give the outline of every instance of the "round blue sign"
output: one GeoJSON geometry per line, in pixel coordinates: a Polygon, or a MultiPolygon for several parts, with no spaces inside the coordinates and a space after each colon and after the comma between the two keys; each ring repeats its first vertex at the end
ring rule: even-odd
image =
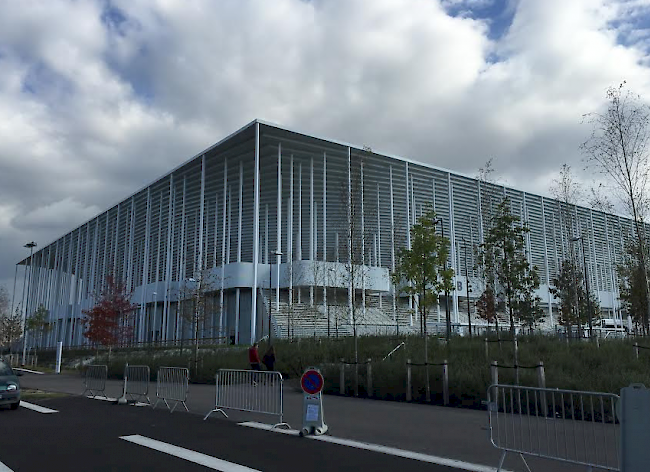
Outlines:
{"type": "Polygon", "coordinates": [[[311,395],[317,394],[321,392],[324,384],[324,380],[322,374],[318,371],[314,369],[308,369],[303,375],[301,379],[301,386],[304,392],[311,395]]]}

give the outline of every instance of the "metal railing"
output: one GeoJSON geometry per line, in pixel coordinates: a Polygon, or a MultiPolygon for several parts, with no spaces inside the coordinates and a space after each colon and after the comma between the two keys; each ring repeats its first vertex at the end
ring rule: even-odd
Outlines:
{"type": "Polygon", "coordinates": [[[189,370],[186,368],[170,367],[160,367],[157,375],[156,402],[153,406],[154,409],[160,401],[163,401],[172,413],[179,403],[183,405],[187,412],[188,410],[186,403],[189,386],[189,370]],[[174,402],[174,406],[170,407],[168,401],[174,402]]]}
{"type": "Polygon", "coordinates": [[[273,427],[289,426],[283,419],[283,395],[282,391],[283,383],[282,375],[278,372],[226,369],[220,369],[216,375],[216,385],[215,408],[206,414],[204,421],[214,412],[219,412],[228,417],[224,410],[228,409],[256,413],[268,414],[277,416],[279,420],[273,427]]]}
{"type": "Polygon", "coordinates": [[[620,455],[620,426],[616,420],[615,406],[619,396],[615,394],[493,384],[488,389],[488,405],[490,440],[495,447],[503,451],[498,467],[500,472],[507,452],[518,454],[527,466],[524,455],[533,456],[612,471],[619,471],[620,455]]]}
{"type": "Polygon", "coordinates": [[[108,370],[106,365],[88,365],[85,372],[84,383],[85,391],[81,394],[84,395],[88,392],[94,397],[99,393],[105,396],[105,391],[107,375],[108,370]]]}
{"type": "Polygon", "coordinates": [[[151,402],[148,396],[149,392],[150,370],[149,366],[143,365],[130,365],[127,363],[125,367],[124,376],[124,397],[133,401],[137,401],[146,400],[146,403],[150,404],[151,402]]]}

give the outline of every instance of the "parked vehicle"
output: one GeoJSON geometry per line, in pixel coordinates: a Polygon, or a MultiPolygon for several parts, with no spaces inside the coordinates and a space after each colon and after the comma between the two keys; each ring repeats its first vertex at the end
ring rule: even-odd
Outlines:
{"type": "Polygon", "coordinates": [[[0,358],[0,406],[10,406],[10,410],[15,410],[19,407],[21,391],[19,382],[16,374],[7,362],[0,358]]]}

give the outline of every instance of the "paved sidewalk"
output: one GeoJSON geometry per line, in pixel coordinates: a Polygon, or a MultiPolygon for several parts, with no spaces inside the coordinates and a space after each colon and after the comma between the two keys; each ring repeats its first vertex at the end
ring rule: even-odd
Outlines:
{"type": "MultiPolygon", "coordinates": [[[[491,445],[487,428],[488,419],[487,412],[445,407],[373,400],[325,395],[324,400],[324,418],[333,436],[387,446],[496,467],[501,453],[491,445]]],[[[40,375],[26,373],[20,379],[22,387],[80,395],[83,391],[83,380],[80,376],[48,374],[40,375]]],[[[187,404],[190,412],[203,416],[214,407],[215,385],[190,384],[187,404]]],[[[302,394],[285,384],[284,393],[285,421],[298,430],[301,426],[302,394]]],[[[581,469],[555,462],[532,458],[528,461],[533,470],[572,471],[581,469]]],[[[232,411],[228,411],[230,421],[257,421],[272,423],[276,417],[232,411]]],[[[116,398],[122,395],[123,381],[107,380],[106,396],[116,398]]],[[[509,470],[525,470],[519,458],[509,455],[505,462],[509,470]]],[[[208,421],[224,421],[223,415],[213,414],[208,421]]],[[[150,398],[155,402],[155,381],[150,386],[150,398]]]]}

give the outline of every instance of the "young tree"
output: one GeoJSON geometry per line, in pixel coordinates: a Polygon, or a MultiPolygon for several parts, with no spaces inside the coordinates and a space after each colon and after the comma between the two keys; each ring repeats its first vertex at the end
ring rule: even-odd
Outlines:
{"type": "Polygon", "coordinates": [[[0,317],[2,317],[10,315],[10,303],[8,291],[6,289],[3,285],[0,285],[0,317]]]}
{"type": "Polygon", "coordinates": [[[483,267],[484,272],[494,274],[494,287],[500,291],[495,294],[505,301],[509,313],[511,334],[515,335],[515,312],[520,301],[529,299],[530,293],[539,287],[539,279],[536,267],[529,266],[525,250],[525,234],[530,231],[526,224],[519,224],[519,218],[511,213],[510,200],[506,197],[496,208],[492,218],[490,228],[484,240],[479,249],[479,265],[483,267]]]}
{"type": "Polygon", "coordinates": [[[26,319],[25,331],[30,333],[30,335],[36,342],[36,346],[39,348],[44,336],[50,330],[51,326],[49,322],[49,311],[41,304],[33,314],[26,319]]]}
{"type": "Polygon", "coordinates": [[[560,324],[564,325],[568,336],[571,336],[571,327],[575,325],[581,325],[584,320],[580,317],[579,302],[580,294],[582,290],[582,274],[578,269],[574,261],[566,258],[562,263],[559,271],[556,276],[552,278],[549,290],[558,300],[559,316],[559,320],[560,324]]]}
{"type": "Polygon", "coordinates": [[[517,309],[519,314],[519,318],[524,327],[527,327],[531,332],[536,328],[538,324],[542,322],[544,318],[544,311],[541,306],[541,299],[539,296],[535,295],[533,290],[525,290],[521,298],[517,303],[517,309]]]}
{"type": "MultiPolygon", "coordinates": [[[[498,310],[503,309],[503,301],[498,299],[498,279],[496,275],[496,263],[494,252],[481,252],[481,244],[474,249],[477,250],[477,266],[482,276],[484,284],[484,290],[476,301],[477,315],[486,320],[489,326],[490,321],[494,321],[497,335],[499,337],[499,329],[498,310]]],[[[486,234],[490,231],[496,205],[502,194],[496,185],[494,174],[493,160],[491,157],[478,172],[477,178],[479,185],[479,199],[481,218],[479,234],[486,234]]]]}
{"type": "MultiPolygon", "coordinates": [[[[435,212],[430,207],[411,228],[411,249],[404,248],[399,251],[395,271],[392,275],[394,285],[404,292],[419,296],[419,309],[423,327],[425,364],[428,364],[428,350],[427,317],[429,307],[437,303],[439,293],[452,290],[453,268],[445,269],[445,263],[449,255],[450,243],[448,239],[438,235],[435,230],[437,221],[435,212]]],[[[427,365],[426,372],[426,381],[427,391],[429,388],[429,374],[427,365]]]]}
{"type": "Polygon", "coordinates": [[[618,86],[607,89],[607,107],[604,112],[586,114],[588,121],[592,126],[591,137],[580,146],[588,163],[593,164],[612,181],[612,194],[617,198],[633,219],[635,243],[639,250],[633,252],[638,273],[642,281],[644,309],[640,312],[644,334],[649,334],[648,313],[650,306],[650,300],[648,286],[646,236],[644,223],[648,208],[648,188],[649,164],[648,141],[650,137],[650,107],[641,101],[640,97],[626,90],[624,82],[618,86]]]}
{"type": "MultiPolygon", "coordinates": [[[[364,168],[365,156],[368,151],[361,153],[351,153],[348,169],[348,182],[343,183],[340,194],[341,203],[344,213],[340,217],[339,225],[344,239],[342,245],[345,252],[342,256],[344,260],[344,275],[348,288],[348,301],[354,341],[355,389],[355,395],[358,391],[358,364],[359,360],[358,345],[358,326],[363,317],[363,310],[360,315],[358,308],[356,292],[357,288],[365,289],[365,280],[367,276],[367,268],[365,264],[366,241],[363,221],[364,199],[364,168]]],[[[365,302],[365,294],[362,293],[362,303],[365,302]]]]}
{"type": "Polygon", "coordinates": [[[21,313],[20,304],[16,309],[14,313],[10,315],[8,314],[0,318],[0,345],[8,345],[11,350],[16,342],[19,341],[23,334],[22,325],[22,313],[21,313]]]}
{"type": "Polygon", "coordinates": [[[112,276],[107,276],[105,286],[95,297],[95,307],[81,312],[85,315],[82,321],[85,326],[84,336],[91,342],[99,345],[110,346],[130,340],[133,333],[132,319],[134,311],[137,309],[138,305],[131,303],[131,294],[122,281],[116,279],[112,276]]]}
{"type": "Polygon", "coordinates": [[[212,314],[219,311],[219,301],[215,295],[218,285],[217,276],[212,273],[209,269],[204,269],[196,273],[194,277],[187,280],[181,290],[181,299],[187,303],[183,303],[181,313],[182,319],[191,325],[193,339],[194,351],[194,371],[198,372],[198,362],[199,340],[200,335],[203,334],[205,324],[212,314]]]}
{"type": "Polygon", "coordinates": [[[620,299],[625,310],[632,318],[633,322],[637,325],[643,325],[643,314],[646,309],[645,286],[645,281],[648,274],[643,274],[642,268],[637,262],[640,258],[638,254],[639,248],[635,241],[630,241],[626,246],[626,250],[621,261],[617,266],[617,272],[619,276],[619,281],[620,299]]]}

